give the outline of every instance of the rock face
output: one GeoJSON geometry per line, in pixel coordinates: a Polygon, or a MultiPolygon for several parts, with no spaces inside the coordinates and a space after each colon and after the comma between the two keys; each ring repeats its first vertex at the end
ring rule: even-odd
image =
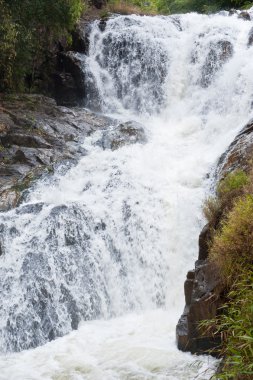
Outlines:
{"type": "Polygon", "coordinates": [[[216,348],[220,343],[220,337],[214,338],[211,333],[207,334],[203,334],[199,325],[200,321],[213,318],[216,316],[218,308],[222,305],[222,300],[220,295],[222,290],[219,277],[215,268],[207,261],[208,253],[208,241],[210,234],[209,226],[206,224],[201,233],[199,239],[199,257],[195,264],[195,269],[188,272],[184,287],[186,305],[183,313],[176,327],[177,343],[179,349],[183,351],[189,351],[192,353],[202,354],[209,353],[209,350],[213,350],[213,355],[217,354],[216,348]]]}
{"type": "Polygon", "coordinates": [[[253,120],[252,118],[237,136],[234,140],[230,145],[226,151],[220,158],[218,162],[216,173],[216,178],[218,179],[222,178],[227,174],[232,171],[239,168],[247,171],[249,168],[250,162],[253,156],[253,120]]]}
{"type": "Polygon", "coordinates": [[[87,54],[89,49],[89,36],[91,28],[91,23],[93,20],[93,18],[84,19],[86,18],[80,20],[80,21],[73,32],[72,33],[72,45],[71,49],[76,52],[80,53],[87,54]]]}
{"type": "MultiPolygon", "coordinates": [[[[217,314],[219,309],[224,303],[225,299],[223,293],[224,289],[216,270],[208,260],[208,243],[210,240],[211,232],[208,223],[203,229],[199,237],[199,254],[198,259],[195,263],[195,269],[188,272],[184,286],[185,296],[185,308],[176,328],[177,344],[180,350],[198,354],[211,353],[216,356],[219,354],[219,346],[221,339],[219,336],[213,337],[211,330],[208,334],[202,332],[199,323],[200,321],[214,318],[217,314]]],[[[216,180],[220,179],[230,172],[239,169],[248,170],[253,156],[253,120],[251,120],[236,137],[227,150],[219,159],[216,172],[216,180]]]]}
{"type": "Polygon", "coordinates": [[[85,136],[100,128],[105,129],[109,124],[109,119],[99,117],[82,109],[71,109],[56,106],[55,101],[40,95],[23,95],[21,96],[0,96],[0,207],[0,211],[4,211],[16,206],[19,202],[25,189],[29,186],[32,181],[40,176],[45,172],[49,172],[53,171],[55,165],[59,162],[66,161],[70,162],[85,154],[85,151],[80,147],[80,143],[85,136]]]}
{"type": "Polygon", "coordinates": [[[85,95],[85,77],[83,67],[84,62],[84,58],[83,54],[71,51],[67,52],[63,52],[58,54],[58,67],[59,71],[54,74],[55,80],[55,98],[58,105],[69,106],[79,106],[83,104],[85,95]]]}

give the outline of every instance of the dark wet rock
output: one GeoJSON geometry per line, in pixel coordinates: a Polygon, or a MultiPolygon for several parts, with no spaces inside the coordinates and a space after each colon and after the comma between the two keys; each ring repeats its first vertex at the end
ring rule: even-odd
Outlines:
{"type": "Polygon", "coordinates": [[[222,340],[220,336],[214,338],[211,332],[203,334],[198,322],[208,319],[211,319],[215,317],[219,308],[222,304],[222,301],[220,297],[220,279],[217,273],[217,269],[206,260],[201,260],[196,262],[194,271],[189,271],[185,283],[185,299],[186,305],[183,313],[179,320],[176,330],[177,342],[178,348],[183,351],[189,351],[192,353],[203,354],[208,353],[212,350],[212,355],[217,356],[218,352],[217,348],[222,340]]]}
{"type": "Polygon", "coordinates": [[[101,32],[104,32],[106,28],[107,20],[108,19],[104,18],[100,20],[98,24],[98,26],[101,32]]]}
{"type": "Polygon", "coordinates": [[[220,40],[219,42],[211,44],[205,63],[202,69],[202,74],[200,82],[202,87],[208,87],[212,81],[214,76],[221,67],[232,57],[233,53],[233,46],[231,42],[226,40],[220,40]]]}
{"type": "Polygon", "coordinates": [[[243,11],[239,13],[238,18],[248,21],[252,20],[251,19],[250,15],[247,11],[243,11]]]}
{"type": "Polygon", "coordinates": [[[112,123],[108,118],[99,117],[83,109],[71,109],[64,107],[58,107],[53,99],[38,95],[0,95],[0,211],[5,211],[17,206],[21,200],[23,191],[30,186],[32,182],[38,178],[44,173],[53,171],[56,166],[61,162],[74,162],[80,157],[86,154],[86,151],[79,146],[83,139],[97,129],[104,128],[112,123]]]}
{"type": "Polygon", "coordinates": [[[237,10],[232,8],[232,9],[229,10],[229,16],[231,16],[236,14],[239,12],[237,10]]]}
{"type": "Polygon", "coordinates": [[[40,202],[41,203],[30,204],[17,208],[16,213],[19,214],[38,214],[42,209],[44,205],[44,203],[40,202]]]}
{"type": "MultiPolygon", "coordinates": [[[[0,143],[1,143],[3,147],[8,147],[12,145],[22,146],[25,147],[40,148],[49,149],[53,147],[49,144],[40,136],[39,135],[27,134],[23,132],[24,133],[10,133],[0,138],[0,143]]],[[[21,153],[21,151],[18,152],[21,153]]]]}
{"type": "Polygon", "coordinates": [[[208,223],[202,230],[199,237],[199,255],[198,259],[195,263],[195,269],[188,272],[186,280],[184,284],[185,302],[185,308],[183,313],[179,320],[176,330],[178,348],[183,351],[190,351],[191,353],[204,354],[214,349],[213,355],[219,354],[217,348],[220,343],[220,337],[214,338],[211,333],[209,334],[203,334],[199,325],[199,322],[206,319],[211,319],[216,316],[218,308],[223,304],[220,296],[221,288],[220,279],[216,267],[208,262],[208,242],[210,241],[211,233],[208,223]]]}
{"type": "Polygon", "coordinates": [[[211,236],[211,233],[209,224],[206,224],[203,228],[199,236],[199,253],[198,260],[203,260],[207,259],[208,255],[208,244],[210,240],[211,236]]]}
{"type": "Polygon", "coordinates": [[[69,106],[78,106],[84,104],[85,90],[85,77],[83,67],[84,58],[82,54],[71,51],[59,53],[58,58],[58,67],[59,71],[54,74],[55,80],[55,98],[58,105],[69,106]]]}
{"type": "Polygon", "coordinates": [[[90,20],[82,20],[82,18],[72,33],[72,45],[71,49],[76,52],[87,54],[89,49],[89,36],[91,29],[91,25],[90,20]]]}
{"type": "Polygon", "coordinates": [[[248,40],[248,47],[252,46],[253,44],[253,27],[252,27],[249,33],[248,40]]]}
{"type": "Polygon", "coordinates": [[[250,169],[250,162],[253,156],[253,120],[250,120],[242,130],[236,137],[225,152],[220,158],[218,162],[216,173],[217,179],[221,179],[227,174],[237,169],[248,170],[250,169]]]}
{"type": "Polygon", "coordinates": [[[55,93],[54,95],[58,104],[60,105],[71,106],[78,106],[80,103],[80,99],[78,95],[74,79],[71,73],[63,73],[59,72],[54,74],[55,86],[55,93]]]}
{"type": "Polygon", "coordinates": [[[138,143],[144,143],[147,141],[145,133],[143,127],[138,123],[130,121],[130,122],[123,123],[112,129],[104,132],[102,139],[99,143],[103,149],[109,149],[114,150],[118,149],[123,146],[138,143]]]}
{"type": "Polygon", "coordinates": [[[100,9],[104,6],[102,5],[105,5],[106,1],[104,0],[92,0],[92,4],[96,7],[95,8],[100,9]]]}

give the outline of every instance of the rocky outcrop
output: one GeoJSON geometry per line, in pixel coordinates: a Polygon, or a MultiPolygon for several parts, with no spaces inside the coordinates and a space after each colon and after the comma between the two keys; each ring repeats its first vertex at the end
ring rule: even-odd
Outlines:
{"type": "Polygon", "coordinates": [[[226,151],[220,158],[218,162],[216,173],[216,178],[218,179],[222,178],[227,174],[232,171],[239,168],[246,171],[249,169],[253,156],[253,120],[252,118],[237,136],[234,140],[230,145],[226,151]]]}
{"type": "Polygon", "coordinates": [[[98,143],[103,149],[109,149],[114,150],[118,149],[123,146],[138,143],[143,143],[147,142],[145,133],[143,128],[141,124],[136,122],[130,121],[129,122],[123,123],[113,128],[108,131],[104,132],[102,138],[98,143]]]}
{"type": "Polygon", "coordinates": [[[34,180],[46,172],[52,172],[56,164],[64,161],[73,162],[79,157],[86,154],[85,150],[80,147],[80,142],[88,135],[94,131],[101,128],[106,128],[109,124],[109,119],[97,116],[83,109],[76,108],[70,109],[63,107],[58,107],[53,99],[38,95],[6,96],[1,95],[0,98],[0,140],[0,211],[4,211],[16,206],[20,201],[25,190],[31,183],[34,180]]]}
{"type": "Polygon", "coordinates": [[[176,328],[177,342],[178,348],[183,351],[189,351],[192,353],[203,354],[211,352],[214,356],[218,355],[217,347],[220,345],[220,336],[214,337],[211,330],[207,332],[200,328],[199,322],[205,320],[214,318],[217,314],[219,308],[223,303],[221,295],[223,289],[216,268],[208,262],[208,243],[210,235],[210,230],[207,224],[201,232],[199,239],[199,255],[198,259],[195,263],[195,269],[188,272],[184,286],[185,298],[185,308],[183,313],[179,320],[176,328]]]}
{"type": "MultiPolygon", "coordinates": [[[[224,288],[216,269],[208,260],[208,249],[211,236],[211,230],[208,223],[203,229],[199,237],[199,254],[197,262],[196,260],[194,270],[189,271],[184,285],[185,299],[185,309],[176,327],[177,345],[180,350],[199,354],[210,353],[218,357],[219,353],[219,345],[221,341],[221,336],[213,335],[211,330],[205,331],[200,326],[200,321],[212,319],[218,315],[220,307],[225,303],[224,288]]],[[[230,145],[226,151],[219,159],[215,175],[217,180],[221,179],[227,174],[237,169],[242,169],[247,171],[252,164],[253,152],[253,119],[241,131],[230,145]]]]}
{"type": "Polygon", "coordinates": [[[84,67],[85,63],[85,55],[87,55],[89,50],[89,37],[91,30],[91,23],[95,20],[99,18],[99,14],[96,11],[90,12],[80,20],[72,34],[72,42],[71,46],[61,46],[61,48],[58,52],[57,57],[56,68],[53,74],[54,80],[54,96],[58,105],[68,106],[79,106],[84,104],[86,94],[85,73],[84,67]]]}

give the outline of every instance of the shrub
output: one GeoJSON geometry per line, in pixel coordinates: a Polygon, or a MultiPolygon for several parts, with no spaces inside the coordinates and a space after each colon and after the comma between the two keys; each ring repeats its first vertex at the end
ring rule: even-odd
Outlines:
{"type": "Polygon", "coordinates": [[[16,52],[15,47],[17,39],[17,29],[15,24],[12,20],[11,15],[8,9],[5,5],[3,0],[0,0],[0,7],[1,11],[0,16],[0,91],[4,91],[4,90],[12,85],[13,62],[16,56],[16,52]]]}
{"type": "Polygon", "coordinates": [[[240,170],[236,170],[230,173],[222,180],[220,182],[217,187],[216,196],[214,197],[210,197],[204,202],[203,211],[206,218],[209,223],[211,228],[216,229],[218,228],[221,221],[228,213],[232,208],[236,199],[242,195],[245,191],[246,186],[249,185],[250,181],[249,177],[244,171],[240,170]]]}
{"type": "Polygon", "coordinates": [[[229,213],[226,219],[222,222],[220,231],[215,234],[210,251],[210,260],[214,262],[218,267],[223,281],[227,286],[231,286],[237,275],[245,266],[252,265],[253,261],[253,195],[245,195],[237,201],[233,208],[229,213]]]}
{"type": "Polygon", "coordinates": [[[223,295],[227,301],[214,320],[202,321],[200,325],[206,331],[222,334],[222,345],[221,354],[224,358],[221,372],[213,378],[224,380],[249,380],[253,378],[253,254],[253,172],[248,174],[238,169],[224,178],[217,186],[217,196],[205,201],[204,211],[212,227],[212,240],[209,246],[209,259],[217,268],[220,274],[223,286],[223,295]]]}
{"type": "Polygon", "coordinates": [[[80,16],[83,9],[83,0],[0,0],[0,6],[1,10],[0,21],[0,91],[10,90],[19,91],[25,90],[25,80],[29,79],[27,82],[29,88],[34,80],[35,71],[51,59],[50,53],[57,40],[64,36],[68,36],[68,32],[72,29],[80,16]]]}
{"type": "Polygon", "coordinates": [[[229,197],[233,198],[238,195],[243,188],[249,183],[249,179],[247,174],[243,171],[239,169],[233,172],[229,173],[219,184],[217,188],[217,191],[218,197],[223,198],[229,197]]]}
{"type": "MultiPolygon", "coordinates": [[[[197,12],[208,13],[215,12],[222,9],[239,8],[249,7],[249,1],[241,0],[183,0],[158,0],[158,10],[162,13],[170,14],[171,13],[178,13],[197,12]]],[[[252,2],[251,5],[252,7],[252,2]]]]}

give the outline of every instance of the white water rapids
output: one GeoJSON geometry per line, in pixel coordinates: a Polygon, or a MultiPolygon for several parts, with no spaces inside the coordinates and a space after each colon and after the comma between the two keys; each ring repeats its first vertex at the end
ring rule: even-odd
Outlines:
{"type": "Polygon", "coordinates": [[[0,380],[172,380],[209,379],[215,367],[215,360],[208,357],[196,357],[177,351],[175,341],[175,327],[184,305],[183,285],[187,270],[192,268],[197,257],[197,245],[198,235],[204,222],[201,213],[201,205],[210,185],[207,175],[213,168],[217,159],[252,115],[253,87],[253,47],[247,48],[248,34],[253,23],[233,17],[190,15],[162,17],[119,16],[109,20],[103,32],[95,22],[91,30],[89,55],[85,59],[87,86],[87,107],[93,107],[122,121],[135,120],[144,126],[147,142],[124,146],[116,150],[104,149],[97,143],[104,132],[97,132],[86,139],[83,146],[89,152],[77,165],[63,174],[55,174],[53,179],[39,181],[26,202],[17,209],[0,215],[1,236],[4,253],[0,259],[1,296],[0,339],[0,380]]]}

